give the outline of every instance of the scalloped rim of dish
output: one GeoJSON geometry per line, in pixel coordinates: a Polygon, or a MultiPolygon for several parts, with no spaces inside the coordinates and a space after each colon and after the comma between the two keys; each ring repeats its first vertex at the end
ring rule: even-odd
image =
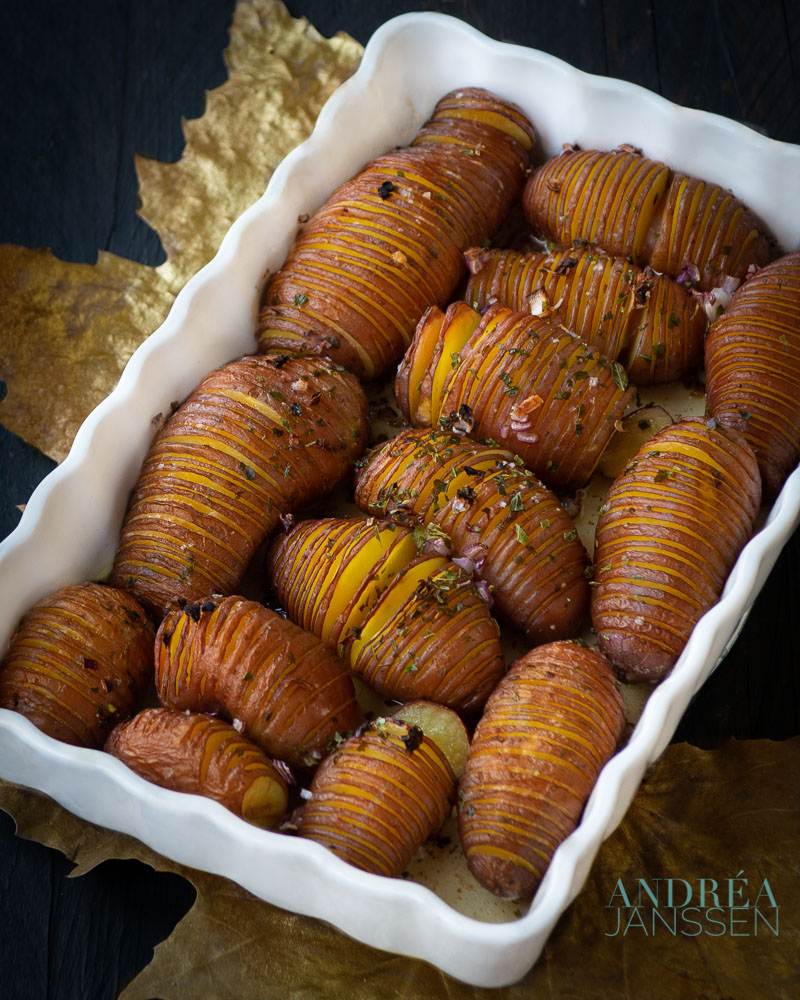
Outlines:
{"type": "MultiPolygon", "coordinates": [[[[635,85],[586,74],[547,54],[491,39],[446,14],[407,14],[386,22],[369,41],[359,71],[328,100],[309,139],[288,155],[275,172],[263,197],[230,227],[217,256],[183,288],[163,325],[135,352],[115,389],[82,424],[67,459],[37,487],[15,532],[0,545],[0,648],[4,648],[20,616],[37,598],[69,582],[102,576],[110,565],[128,496],[152,434],[151,418],[188,393],[207,370],[255,349],[254,318],[266,268],[278,268],[295,234],[298,215],[315,210],[332,189],[385,149],[409,141],[442,93],[461,86],[485,86],[519,103],[530,115],[538,134],[539,155],[555,153],[566,140],[607,148],[629,141],[676,167],[728,185],[768,223],[785,250],[800,246],[800,147],[774,141],[717,115],[681,108],[635,85]]],[[[475,985],[497,987],[518,981],[536,960],[555,922],[581,889],[600,844],[622,819],[647,767],[665,749],[691,697],[711,673],[800,518],[800,472],[789,477],[762,530],[746,546],[729,578],[721,601],[700,621],[671,675],[654,690],[627,745],[604,767],[577,829],[559,847],[528,912],[512,923],[489,924],[461,915],[421,885],[362,873],[315,843],[255,829],[212,801],[169,792],[142,780],[112,757],[53,741],[16,713],[0,709],[0,777],[43,791],[84,819],[130,834],[180,863],[229,877],[267,901],[296,912],[322,918],[369,945],[428,960],[451,975],[475,985]]]]}

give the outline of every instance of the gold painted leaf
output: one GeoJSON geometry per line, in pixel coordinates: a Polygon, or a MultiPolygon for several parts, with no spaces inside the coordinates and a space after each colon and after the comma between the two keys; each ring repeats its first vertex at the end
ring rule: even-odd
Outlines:
{"type": "Polygon", "coordinates": [[[129,357],[147,335],[159,325],[175,297],[154,269],[101,251],[96,265],[63,262],[46,249],[32,250],[8,244],[0,244],[0,342],[3,346],[0,376],[8,385],[7,397],[0,404],[0,422],[59,462],[66,456],[78,427],[89,413],[111,391],[129,357]]]}
{"type": "Polygon", "coordinates": [[[304,19],[294,20],[278,0],[240,0],[235,11],[226,58],[229,80],[207,94],[205,115],[183,125],[187,145],[179,162],[172,164],[136,158],[143,217],[158,231],[168,260],[156,269],[101,251],[96,266],[59,261],[48,251],[0,245],[0,341],[3,345],[0,376],[8,385],[8,395],[0,405],[0,422],[57,461],[63,460],[83,419],[113,389],[127,360],[142,341],[160,325],[184,282],[212,258],[231,223],[262,194],[274,169],[287,152],[308,136],[325,99],[357,68],[363,49],[344,33],[326,41],[304,19]]]}
{"type": "MultiPolygon", "coordinates": [[[[410,1000],[534,1000],[604,1000],[614,997],[678,1000],[687,996],[739,1000],[788,1000],[800,995],[800,926],[796,918],[800,908],[797,845],[800,840],[800,805],[796,787],[800,770],[800,740],[731,742],[709,752],[683,744],[672,745],[650,770],[622,824],[603,845],[582,893],[559,922],[537,965],[520,983],[504,989],[485,990],[461,984],[424,962],[384,953],[353,941],[323,922],[288,913],[262,902],[228,880],[176,866],[129,838],[82,823],[42,796],[0,782],[0,806],[16,817],[20,833],[61,850],[78,863],[75,875],[110,857],[136,857],[158,869],[176,871],[191,879],[199,894],[193,907],[167,940],[157,947],[153,961],[125,990],[120,1000],[184,1000],[247,997],[251,1000],[284,1000],[295,997],[410,1000]],[[705,905],[698,914],[680,906],[674,936],[658,918],[653,934],[652,905],[640,907],[639,920],[631,920],[632,909],[621,905],[620,883],[631,902],[639,879],[664,896],[667,879],[686,881],[696,902],[704,878],[705,905]],[[762,889],[765,878],[779,910],[777,936],[762,921],[754,934],[753,906],[761,892],[759,907],[774,926],[776,918],[762,889]],[[734,903],[751,905],[730,915],[727,880],[734,879],[734,903]],[[722,911],[710,913],[716,892],[722,911]]],[[[658,912],[670,918],[665,899],[658,912]]]]}

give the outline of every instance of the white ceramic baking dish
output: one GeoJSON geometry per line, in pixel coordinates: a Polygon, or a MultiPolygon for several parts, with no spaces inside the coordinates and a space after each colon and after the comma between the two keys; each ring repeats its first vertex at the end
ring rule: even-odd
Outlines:
{"type": "MultiPolygon", "coordinates": [[[[627,141],[681,169],[725,184],[762,216],[786,250],[800,247],[800,149],[767,139],[729,120],[676,106],[638,87],[585,74],[543,53],[495,42],[448,16],[412,13],[387,22],[369,42],[360,70],[325,105],[312,136],[286,158],[275,173],[264,196],[233,225],[214,260],[185,286],[165,322],[133,356],[114,391],[83,423],[68,458],[35,490],[17,530],[0,547],[0,649],[4,648],[19,618],[35,600],[65,583],[103,576],[110,566],[127,498],[152,435],[151,418],[185,395],[209,369],[254,349],[254,317],[265,271],[279,266],[296,232],[298,216],[316,209],[332,190],[376,154],[410,140],[441,94],[463,85],[485,86],[520,104],[537,127],[540,155],[555,153],[566,141],[607,148],[627,141]]],[[[51,740],[14,712],[0,710],[0,776],[47,793],[72,812],[98,824],[129,833],[175,861],[227,876],[271,903],[328,920],[352,936],[377,947],[427,959],[454,976],[480,986],[501,986],[518,980],[535,961],[556,920],[579,891],[600,844],[620,821],[647,767],[665,748],[692,696],[713,669],[800,518],[800,471],[793,473],[763,527],[741,555],[718,605],[700,622],[672,675],[653,692],[627,746],[604,769],[578,828],[559,849],[528,913],[511,922],[489,923],[460,914],[419,883],[371,876],[353,869],[316,844],[255,829],[212,802],[163,790],[139,779],[116,760],[51,740]]]]}

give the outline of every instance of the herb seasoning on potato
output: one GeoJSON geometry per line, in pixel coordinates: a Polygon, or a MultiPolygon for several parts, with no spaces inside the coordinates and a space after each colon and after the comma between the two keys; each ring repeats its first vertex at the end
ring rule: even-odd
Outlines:
{"type": "Polygon", "coordinates": [[[319,767],[311,784],[310,797],[302,809],[298,825],[299,835],[317,841],[352,865],[375,874],[399,877],[423,842],[439,830],[450,815],[456,796],[456,778],[446,755],[418,726],[400,720],[380,718],[338,747],[319,767]]]}
{"type": "Polygon", "coordinates": [[[570,637],[578,633],[588,612],[589,596],[586,555],[573,523],[556,499],[511,452],[442,431],[405,431],[372,452],[358,474],[356,484],[356,502],[369,514],[403,520],[415,516],[447,538],[458,563],[473,572],[489,588],[494,612],[523,631],[532,643],[570,637]]]}
{"type": "Polygon", "coordinates": [[[333,648],[338,648],[352,672],[380,693],[402,701],[425,698],[464,712],[480,708],[505,669],[496,622],[470,576],[446,557],[436,552],[419,554],[415,532],[387,521],[330,518],[317,521],[302,521],[274,543],[269,559],[270,576],[278,598],[292,620],[318,635],[333,648]]]}
{"type": "Polygon", "coordinates": [[[513,309],[555,319],[610,361],[620,361],[633,384],[643,386],[679,380],[702,361],[704,335],[707,323],[706,312],[688,291],[667,276],[634,266],[625,259],[582,246],[545,253],[520,254],[510,250],[472,249],[465,254],[471,275],[463,298],[478,310],[496,301],[513,309]]]}
{"type": "Polygon", "coordinates": [[[370,163],[361,173],[338,189],[302,229],[285,263],[268,284],[258,327],[261,349],[321,351],[363,379],[374,379],[398,360],[410,340],[419,317],[431,303],[445,303],[465,270],[461,253],[493,232],[522,188],[533,142],[533,129],[519,108],[483,90],[467,87],[445,96],[409,147],[390,152],[370,163]]]}
{"type": "Polygon", "coordinates": [[[213,593],[234,593],[255,550],[292,509],[324,494],[346,476],[366,443],[367,402],[355,378],[323,359],[275,354],[242,358],[207,375],[157,435],[144,462],[124,525],[110,580],[117,586],[129,590],[155,615],[162,616],[181,598],[194,603],[213,593]]]}
{"type": "Polygon", "coordinates": [[[456,302],[443,313],[434,306],[421,318],[415,337],[398,370],[395,387],[400,408],[413,427],[439,427],[478,438],[490,438],[519,455],[527,466],[550,488],[575,489],[587,483],[615,431],[615,422],[625,414],[635,396],[622,365],[606,360],[575,335],[541,317],[517,313],[501,305],[490,306],[482,315],[463,302],[456,302]]]}

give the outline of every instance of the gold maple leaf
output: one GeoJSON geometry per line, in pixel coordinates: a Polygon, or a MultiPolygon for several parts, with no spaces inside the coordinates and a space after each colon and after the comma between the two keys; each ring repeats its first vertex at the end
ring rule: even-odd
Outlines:
{"type": "Polygon", "coordinates": [[[226,58],[228,81],[208,93],[203,117],[184,123],[186,146],[181,159],[173,164],[136,158],[143,217],[160,235],[168,259],[155,269],[102,251],[95,266],[61,261],[46,249],[33,250],[0,244],[0,341],[3,345],[0,376],[9,391],[0,405],[0,422],[57,461],[63,460],[83,419],[111,391],[131,354],[163,320],[182,285],[213,257],[230,224],[263,193],[272,172],[283,157],[309,134],[325,99],[358,67],[362,46],[343,33],[326,40],[303,19],[294,20],[278,0],[240,0],[235,10],[226,58]]]}

